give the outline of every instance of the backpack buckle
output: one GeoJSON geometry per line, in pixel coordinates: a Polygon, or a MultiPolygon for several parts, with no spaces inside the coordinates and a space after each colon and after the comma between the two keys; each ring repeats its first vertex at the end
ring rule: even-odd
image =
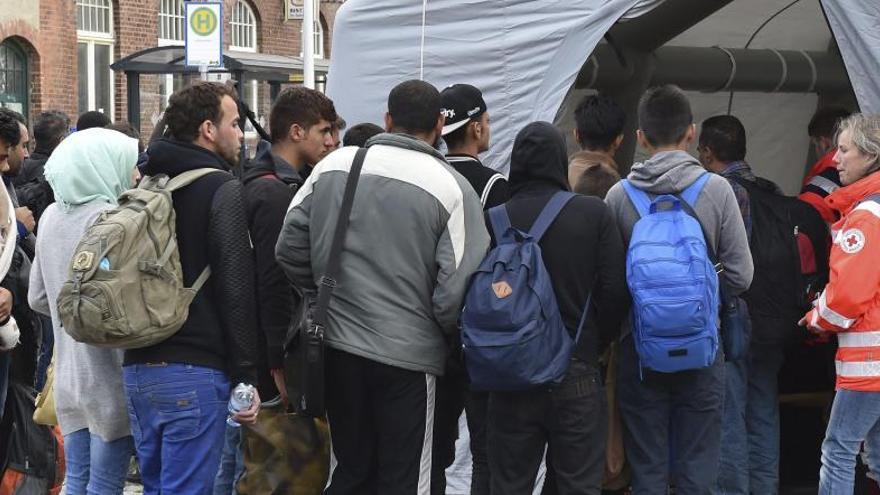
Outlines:
{"type": "Polygon", "coordinates": [[[320,281],[320,284],[329,288],[335,288],[337,285],[337,281],[329,276],[323,275],[320,281]]]}

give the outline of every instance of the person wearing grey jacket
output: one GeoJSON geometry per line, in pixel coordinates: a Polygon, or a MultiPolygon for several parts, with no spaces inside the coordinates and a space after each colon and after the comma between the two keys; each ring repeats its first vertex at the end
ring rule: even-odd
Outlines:
{"type": "MultiPolygon", "coordinates": [[[[430,492],[431,454],[436,375],[443,375],[449,339],[455,331],[469,277],[482,261],[489,241],[478,196],[434,147],[444,123],[439,92],[431,84],[413,80],[397,85],[389,94],[386,132],[370,139],[342,251],[340,272],[328,311],[326,369],[327,407],[337,465],[326,493],[330,495],[377,493],[387,494],[426,495],[430,492]]],[[[312,292],[323,273],[346,182],[357,148],[345,147],[330,154],[317,165],[291,202],[276,248],[276,260],[298,289],[312,292]]]]}
{"type": "MultiPolygon", "coordinates": [[[[630,330],[625,328],[619,361],[618,394],[625,431],[624,440],[627,456],[632,468],[634,494],[666,494],[669,483],[676,486],[677,494],[710,494],[716,480],[719,464],[724,380],[723,353],[719,351],[715,363],[707,368],[670,373],[662,373],[641,367],[630,330]]],[[[694,140],[695,132],[690,104],[681,90],[672,85],[649,89],[639,103],[639,144],[652,155],[646,161],[634,164],[627,178],[634,186],[653,196],[664,194],[679,194],[706,172],[697,160],[686,151],[694,140]]],[[[732,188],[724,177],[711,175],[693,207],[706,235],[706,242],[716,251],[729,290],[737,295],[749,288],[753,273],[753,266],[745,228],[732,188]]],[[[629,244],[634,226],[639,215],[619,182],[608,191],[606,201],[616,220],[625,244],[629,244]]]]}

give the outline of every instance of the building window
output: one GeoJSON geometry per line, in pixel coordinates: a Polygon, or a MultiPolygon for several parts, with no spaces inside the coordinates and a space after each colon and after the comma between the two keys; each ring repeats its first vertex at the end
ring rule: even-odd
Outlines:
{"type": "Polygon", "coordinates": [[[113,95],[113,79],[110,65],[113,61],[113,33],[111,0],[76,0],[77,16],[77,30],[78,42],[77,46],[78,64],[78,105],[80,113],[91,110],[97,110],[112,116],[113,95]]]}
{"type": "Polygon", "coordinates": [[[237,0],[233,8],[230,23],[231,37],[230,44],[230,48],[235,50],[257,52],[257,26],[256,19],[253,12],[248,4],[242,0],[237,0]]]}
{"type": "Polygon", "coordinates": [[[28,75],[28,60],[26,54],[17,43],[11,40],[4,40],[0,46],[0,105],[18,112],[26,116],[28,115],[29,88],[28,75]]]}
{"type": "Polygon", "coordinates": [[[313,4],[315,11],[313,19],[314,21],[313,35],[314,41],[313,51],[316,58],[324,58],[324,32],[321,20],[320,7],[320,0],[315,0],[313,4]]]}
{"type": "Polygon", "coordinates": [[[161,0],[158,20],[159,22],[159,46],[182,44],[185,38],[184,29],[185,15],[184,4],[184,0],[161,0]]]}

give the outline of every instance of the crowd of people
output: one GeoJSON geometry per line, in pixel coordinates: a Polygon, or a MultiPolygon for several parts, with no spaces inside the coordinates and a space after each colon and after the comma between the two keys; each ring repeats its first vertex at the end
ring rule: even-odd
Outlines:
{"type": "MultiPolygon", "coordinates": [[[[85,113],[74,125],[59,111],[42,112],[31,126],[16,112],[0,108],[0,145],[4,188],[0,204],[0,271],[0,428],[7,439],[13,436],[6,391],[16,382],[38,392],[50,386],[64,450],[66,494],[121,494],[134,456],[146,494],[446,494],[446,470],[455,460],[460,416],[465,416],[472,462],[471,495],[533,494],[542,462],[546,467],[543,494],[632,493],[638,494],[775,493],[779,492],[780,430],[777,377],[789,347],[837,338],[837,389],[821,453],[820,494],[852,493],[858,453],[864,450],[867,468],[880,471],[880,367],[874,353],[880,343],[880,265],[870,260],[880,222],[880,118],[828,107],[817,112],[807,129],[820,159],[807,175],[799,198],[787,197],[746,163],[746,129],[734,115],[716,115],[696,125],[687,96],[675,86],[650,88],[632,116],[606,95],[587,95],[575,109],[574,140],[582,150],[569,156],[563,132],[548,122],[529,122],[516,135],[506,176],[482,164],[478,156],[492,145],[490,110],[479,88],[460,83],[439,91],[426,82],[411,79],[390,90],[383,128],[368,122],[348,127],[326,95],[300,86],[281,91],[270,110],[269,131],[250,158],[240,163],[245,115],[233,89],[221,83],[195,82],[172,95],[159,128],[146,146],[128,124],[113,124],[100,112],[85,113]],[[121,269],[106,251],[82,258],[79,247],[96,223],[113,217],[128,191],[149,178],[187,176],[209,170],[170,193],[175,235],[158,267],[141,266],[142,284],[177,273],[194,295],[182,326],[161,342],[129,349],[83,343],[66,323],[71,276],[116,277],[121,269]],[[325,304],[322,388],[327,414],[304,414],[301,353],[295,351],[316,305],[325,304]],[[527,385],[514,384],[511,366],[534,377],[551,368],[546,353],[522,354],[558,328],[564,341],[550,358],[562,372],[527,385]],[[637,139],[647,158],[631,165],[615,162],[627,119],[638,119],[637,139]],[[255,386],[249,404],[230,409],[230,396],[238,384],[255,386]],[[515,275],[526,261],[533,263],[522,286],[515,275]]],[[[105,321],[150,312],[154,303],[114,294],[126,303],[98,308],[105,321]]]]}

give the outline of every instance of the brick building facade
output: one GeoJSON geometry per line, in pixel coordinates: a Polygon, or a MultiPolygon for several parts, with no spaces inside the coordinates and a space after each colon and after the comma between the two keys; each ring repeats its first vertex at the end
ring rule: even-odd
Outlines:
{"type": "MultiPolygon", "coordinates": [[[[100,109],[116,120],[125,120],[127,113],[125,76],[110,72],[109,64],[143,49],[163,45],[182,44],[183,0],[0,0],[0,104],[19,110],[31,119],[42,110],[59,109],[69,114],[74,122],[77,115],[86,109],[100,109]]],[[[301,53],[301,20],[285,20],[286,0],[223,0],[225,49],[298,57],[301,53]]],[[[184,77],[146,76],[141,78],[141,131],[148,132],[164,106],[170,92],[185,83],[184,77]]],[[[321,46],[315,52],[324,58],[329,58],[331,50],[331,31],[337,10],[345,0],[321,0],[319,6],[321,46]]],[[[263,114],[268,110],[268,87],[258,84],[248,88],[248,98],[257,102],[258,113],[263,114]]]]}

